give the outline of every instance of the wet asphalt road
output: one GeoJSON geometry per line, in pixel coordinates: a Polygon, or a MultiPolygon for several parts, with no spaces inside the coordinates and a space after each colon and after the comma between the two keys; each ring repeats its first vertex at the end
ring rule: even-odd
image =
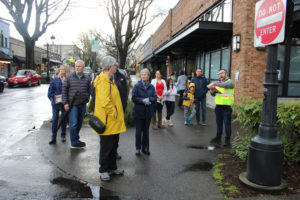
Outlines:
{"type": "Polygon", "coordinates": [[[29,135],[34,129],[38,129],[42,125],[43,121],[51,119],[51,104],[47,97],[48,84],[43,84],[40,86],[27,87],[9,88],[5,88],[3,93],[0,94],[0,153],[2,152],[10,146],[21,140],[25,137],[29,135]]]}

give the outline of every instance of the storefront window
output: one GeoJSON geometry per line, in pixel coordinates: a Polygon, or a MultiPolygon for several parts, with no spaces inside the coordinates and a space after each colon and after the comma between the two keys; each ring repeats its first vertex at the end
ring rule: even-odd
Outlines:
{"type": "Polygon", "coordinates": [[[230,59],[230,52],[229,48],[225,48],[227,49],[223,49],[222,52],[222,63],[221,68],[224,69],[225,69],[230,73],[229,69],[230,61],[229,63],[230,59]]]}
{"type": "Polygon", "coordinates": [[[288,86],[288,96],[300,96],[300,83],[289,83],[288,86]]]}
{"type": "Polygon", "coordinates": [[[208,78],[209,78],[209,74],[210,62],[210,54],[209,53],[205,53],[205,77],[208,78]]]}
{"type": "MultiPolygon", "coordinates": [[[[289,81],[300,81],[300,45],[294,45],[292,46],[291,47],[290,65],[289,74],[289,81]]],[[[300,91],[299,94],[300,96],[300,91]]]]}
{"type": "Polygon", "coordinates": [[[221,53],[220,55],[221,52],[220,51],[216,51],[211,53],[211,70],[210,79],[217,80],[219,78],[218,73],[220,69],[220,61],[221,55],[220,57],[221,53]]]}
{"type": "Polygon", "coordinates": [[[278,71],[278,80],[281,81],[284,79],[284,66],[285,62],[284,64],[285,52],[285,46],[283,45],[278,45],[278,56],[277,58],[279,62],[279,66],[280,64],[278,71]]]}

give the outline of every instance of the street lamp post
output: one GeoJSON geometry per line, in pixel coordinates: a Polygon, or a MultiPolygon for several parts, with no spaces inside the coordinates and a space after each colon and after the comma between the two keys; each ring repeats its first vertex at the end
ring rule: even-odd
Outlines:
{"type": "MultiPolygon", "coordinates": [[[[46,65],[47,71],[47,76],[46,80],[48,84],[50,81],[50,75],[49,71],[50,69],[49,70],[50,66],[49,49],[49,45],[47,41],[47,67],[46,65]]],[[[50,38],[52,42],[52,46],[54,43],[55,38],[53,34],[50,38]]]]}

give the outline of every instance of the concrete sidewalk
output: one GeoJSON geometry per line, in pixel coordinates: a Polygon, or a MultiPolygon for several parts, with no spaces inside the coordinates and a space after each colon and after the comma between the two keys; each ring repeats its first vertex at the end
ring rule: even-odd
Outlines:
{"type": "Polygon", "coordinates": [[[214,114],[210,108],[207,112],[207,126],[196,126],[188,127],[183,125],[183,110],[176,107],[176,112],[173,117],[174,127],[168,127],[164,129],[156,130],[150,129],[150,146],[151,156],[142,155],[138,158],[135,154],[135,128],[128,129],[126,133],[120,134],[119,153],[123,158],[118,162],[118,167],[125,170],[125,175],[121,177],[113,177],[111,182],[106,183],[100,181],[98,170],[99,166],[98,162],[99,156],[99,136],[92,133],[92,129],[86,126],[82,128],[80,135],[82,141],[86,142],[87,146],[84,150],[70,149],[69,138],[65,144],[60,142],[59,137],[57,145],[48,145],[51,133],[51,123],[45,122],[38,135],[38,144],[45,157],[61,169],[95,186],[100,186],[107,190],[113,191],[131,199],[222,199],[221,193],[214,182],[212,175],[212,167],[213,161],[217,158],[218,148],[212,151],[201,149],[209,144],[209,140],[215,136],[215,125],[214,114]]]}
{"type": "MultiPolygon", "coordinates": [[[[129,128],[126,133],[120,134],[119,153],[122,157],[118,162],[118,167],[125,170],[125,175],[120,177],[112,177],[111,182],[101,182],[98,170],[99,166],[98,162],[99,158],[99,136],[92,133],[92,129],[85,125],[82,129],[80,135],[82,141],[86,142],[87,147],[81,150],[77,149],[70,149],[69,138],[66,143],[61,143],[59,137],[57,145],[48,145],[51,133],[51,125],[48,121],[43,124],[37,137],[37,143],[42,154],[47,159],[58,168],[70,175],[89,183],[94,190],[93,194],[99,194],[99,199],[119,199],[117,200],[129,199],[174,200],[179,199],[188,200],[203,199],[207,200],[212,199],[222,199],[222,195],[216,185],[212,175],[213,169],[213,163],[221,149],[208,150],[209,142],[215,135],[216,129],[214,113],[212,109],[207,108],[207,126],[196,126],[188,127],[184,125],[183,116],[183,110],[176,106],[176,111],[172,118],[175,127],[168,127],[164,129],[154,130],[150,129],[150,147],[151,155],[147,156],[142,154],[138,158],[135,154],[135,128],[129,128]]],[[[284,196],[270,196],[247,198],[248,200],[257,199],[299,199],[299,195],[293,195],[288,197],[284,196]]],[[[235,123],[233,126],[233,133],[236,133],[237,128],[235,123]]]]}

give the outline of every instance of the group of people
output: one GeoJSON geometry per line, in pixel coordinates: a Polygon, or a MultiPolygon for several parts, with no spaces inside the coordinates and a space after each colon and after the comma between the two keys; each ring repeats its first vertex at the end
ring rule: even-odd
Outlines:
{"type": "MultiPolygon", "coordinates": [[[[102,59],[102,72],[96,76],[95,80],[92,83],[90,77],[83,73],[84,67],[84,62],[80,60],[75,62],[75,72],[70,74],[66,74],[66,67],[62,65],[58,74],[51,83],[48,90],[48,96],[52,103],[52,135],[49,144],[56,144],[58,117],[60,110],[63,116],[68,115],[67,119],[62,121],[61,138],[62,143],[66,141],[66,124],[68,120],[70,127],[70,142],[71,148],[82,148],[86,146],[85,142],[80,141],[79,133],[82,125],[86,110],[86,104],[89,102],[91,94],[94,102],[94,115],[106,125],[104,133],[93,132],[100,136],[99,166],[100,177],[102,181],[109,181],[112,174],[123,175],[124,171],[117,168],[117,152],[120,133],[126,132],[124,116],[128,98],[127,83],[125,75],[119,72],[117,60],[111,56],[107,56],[102,59]]],[[[149,70],[145,68],[140,71],[141,78],[134,86],[132,90],[132,100],[134,104],[132,114],[135,120],[136,127],[135,140],[136,155],[138,156],[142,153],[150,156],[149,131],[151,120],[153,129],[160,129],[166,126],[172,127],[173,123],[170,118],[174,114],[177,92],[180,96],[178,106],[184,105],[184,117],[186,125],[192,125],[193,116],[196,114],[196,124],[206,125],[206,94],[209,90],[213,96],[215,96],[216,105],[217,136],[210,142],[219,144],[221,141],[222,130],[224,121],[226,130],[225,145],[230,145],[231,125],[231,105],[233,104],[234,84],[228,77],[226,70],[220,70],[219,74],[220,78],[220,82],[213,83],[209,84],[206,78],[204,77],[201,69],[197,69],[196,74],[187,87],[186,78],[182,71],[175,86],[175,80],[172,76],[166,81],[162,79],[162,74],[160,70],[155,71],[155,78],[150,80],[151,75],[149,70]],[[162,114],[164,103],[166,106],[166,117],[164,121],[162,118],[162,114]],[[200,107],[202,111],[201,123],[200,122],[200,107]]]]}

